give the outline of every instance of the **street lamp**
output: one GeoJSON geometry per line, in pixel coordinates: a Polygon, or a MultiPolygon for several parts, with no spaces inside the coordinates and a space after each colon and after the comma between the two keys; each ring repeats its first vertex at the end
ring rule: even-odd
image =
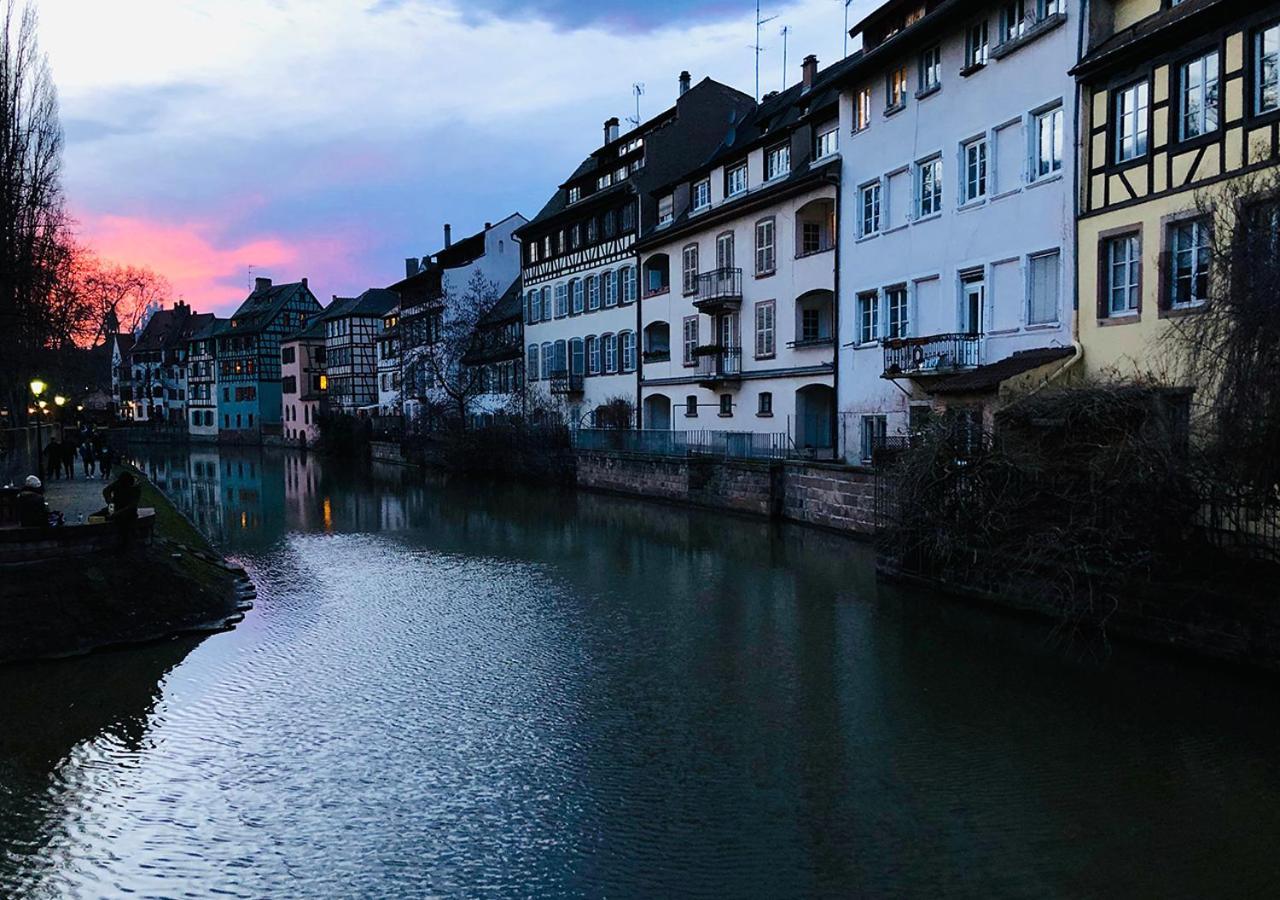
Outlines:
{"type": "Polygon", "coordinates": [[[55,395],[54,400],[55,404],[59,407],[64,406],[67,401],[67,398],[61,395],[55,395]]]}
{"type": "MultiPolygon", "coordinates": [[[[40,396],[46,389],[47,385],[41,380],[37,378],[31,381],[29,385],[31,391],[37,400],[37,407],[42,410],[47,406],[46,401],[40,400],[40,396]]],[[[36,423],[37,439],[37,470],[42,480],[45,474],[43,468],[43,453],[41,424],[38,419],[36,423]]]]}

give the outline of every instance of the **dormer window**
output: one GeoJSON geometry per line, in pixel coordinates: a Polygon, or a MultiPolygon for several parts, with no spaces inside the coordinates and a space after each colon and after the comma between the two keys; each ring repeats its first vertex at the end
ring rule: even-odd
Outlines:
{"type": "Polygon", "coordinates": [[[726,196],[731,197],[746,192],[748,183],[747,174],[747,165],[745,161],[729,168],[726,172],[726,196]]]}
{"type": "Polygon", "coordinates": [[[790,144],[780,144],[768,150],[766,156],[766,175],[768,181],[787,175],[790,171],[790,144]]]}
{"type": "Polygon", "coordinates": [[[658,217],[658,224],[662,225],[670,223],[674,218],[674,196],[669,194],[662,197],[659,202],[658,217]]]}
{"type": "Polygon", "coordinates": [[[577,186],[568,188],[568,201],[570,204],[578,202],[581,198],[581,188],[577,186]]]}
{"type": "Polygon", "coordinates": [[[709,208],[711,203],[711,186],[709,178],[704,178],[696,183],[693,188],[693,208],[696,210],[703,210],[709,208]]]}
{"type": "Polygon", "coordinates": [[[599,176],[597,182],[597,189],[602,190],[608,187],[612,184],[612,173],[606,173],[606,174],[599,176]]]}
{"type": "Polygon", "coordinates": [[[643,138],[635,138],[618,147],[618,156],[623,157],[636,150],[640,149],[643,145],[643,138]]]}

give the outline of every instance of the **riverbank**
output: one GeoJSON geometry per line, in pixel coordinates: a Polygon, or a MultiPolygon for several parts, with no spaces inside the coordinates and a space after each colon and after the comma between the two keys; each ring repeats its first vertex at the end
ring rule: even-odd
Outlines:
{"type": "MultiPolygon", "coordinates": [[[[224,561],[199,531],[139,472],[133,469],[143,489],[140,506],[155,509],[155,527],[152,542],[126,550],[96,552],[66,560],[52,560],[6,566],[0,578],[0,662],[81,655],[103,647],[148,642],[180,634],[222,631],[241,620],[254,592],[241,569],[224,561]]],[[[102,507],[102,480],[80,479],[49,483],[48,500],[70,524],[102,507]]]]}

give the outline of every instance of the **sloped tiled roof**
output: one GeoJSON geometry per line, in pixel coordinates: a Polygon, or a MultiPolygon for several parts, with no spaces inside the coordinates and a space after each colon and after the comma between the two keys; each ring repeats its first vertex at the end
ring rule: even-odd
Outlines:
{"type": "Polygon", "coordinates": [[[1107,67],[1111,62],[1130,57],[1126,51],[1137,53],[1142,45],[1168,31],[1171,40],[1179,40],[1172,32],[1193,29],[1198,33],[1200,29],[1190,20],[1213,8],[1233,6],[1224,0],[1183,0],[1183,2],[1163,9],[1110,36],[1088,52],[1085,57],[1070,72],[1074,75],[1087,76],[1107,67]]]}
{"type": "Polygon", "coordinates": [[[237,333],[250,333],[264,327],[278,315],[290,301],[299,295],[310,293],[306,284],[302,282],[257,287],[235,312],[231,318],[237,333]]]}
{"type": "Polygon", "coordinates": [[[1072,356],[1075,351],[1071,346],[1058,346],[1019,351],[1004,359],[942,380],[929,388],[932,394],[957,394],[980,393],[996,390],[1002,382],[1042,366],[1072,356]]]}
{"type": "Polygon", "coordinates": [[[162,350],[181,326],[186,314],[181,307],[172,309],[161,309],[154,312],[143,329],[134,346],[134,351],[150,352],[162,350]]]}

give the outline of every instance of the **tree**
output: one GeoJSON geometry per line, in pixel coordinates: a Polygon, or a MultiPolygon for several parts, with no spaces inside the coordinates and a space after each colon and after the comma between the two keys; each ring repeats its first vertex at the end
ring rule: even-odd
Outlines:
{"type": "Polygon", "coordinates": [[[443,279],[439,303],[429,317],[421,342],[404,350],[404,384],[406,392],[411,389],[426,402],[433,419],[439,417],[465,430],[471,404],[483,390],[483,367],[465,365],[462,360],[475,345],[480,321],[500,299],[500,285],[476,269],[464,289],[458,290],[451,286],[448,278],[443,279]]]}
{"type": "Polygon", "coordinates": [[[57,95],[47,59],[38,46],[36,9],[29,3],[19,6],[19,0],[0,0],[0,401],[21,417],[26,408],[26,383],[46,360],[48,352],[69,343],[75,337],[82,309],[64,284],[71,262],[70,242],[60,177],[63,135],[59,120],[57,95]]]}
{"type": "Polygon", "coordinates": [[[98,337],[105,339],[112,330],[128,334],[137,334],[155,310],[172,295],[172,289],[166,278],[150,269],[132,265],[121,265],[99,259],[83,251],[77,273],[78,289],[89,308],[88,318],[94,334],[85,336],[95,344],[98,337]]]}

